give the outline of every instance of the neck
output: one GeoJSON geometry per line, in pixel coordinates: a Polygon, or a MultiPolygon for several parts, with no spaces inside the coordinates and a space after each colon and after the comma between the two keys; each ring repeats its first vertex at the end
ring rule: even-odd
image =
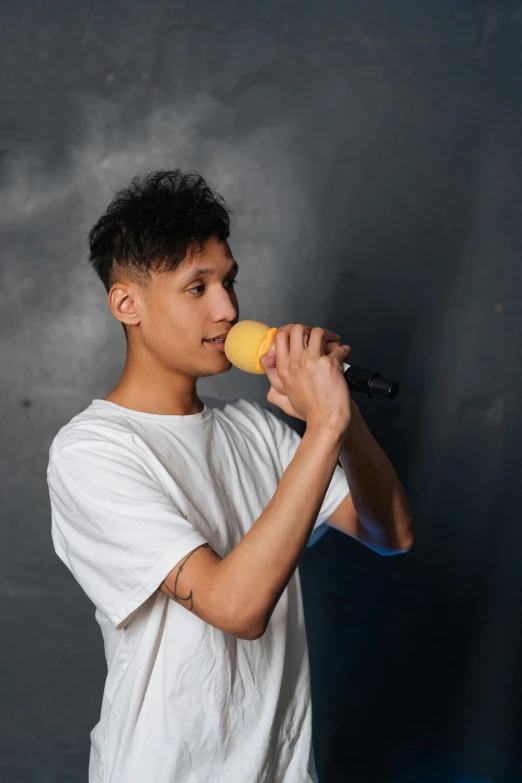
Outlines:
{"type": "Polygon", "coordinates": [[[144,357],[139,360],[128,350],[126,361],[122,375],[116,386],[105,399],[125,407],[142,412],[166,415],[189,415],[200,413],[204,406],[197,394],[196,384],[197,378],[187,376],[166,369],[144,357]]]}

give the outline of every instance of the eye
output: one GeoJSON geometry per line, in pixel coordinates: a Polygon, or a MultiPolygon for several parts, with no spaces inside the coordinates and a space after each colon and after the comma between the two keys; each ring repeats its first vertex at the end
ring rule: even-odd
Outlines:
{"type": "MultiPolygon", "coordinates": [[[[194,295],[197,295],[203,292],[197,289],[202,289],[205,287],[203,283],[200,285],[195,287],[187,290],[189,293],[193,293],[194,291],[194,295]]],[[[236,279],[231,279],[227,281],[224,283],[228,283],[231,289],[232,290],[235,285],[237,281],[236,279]]]]}

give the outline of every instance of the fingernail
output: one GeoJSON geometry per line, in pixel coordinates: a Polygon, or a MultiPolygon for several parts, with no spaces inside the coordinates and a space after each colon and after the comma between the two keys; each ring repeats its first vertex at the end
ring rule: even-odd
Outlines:
{"type": "Polygon", "coordinates": [[[274,355],[275,347],[274,349],[274,344],[272,343],[269,348],[268,351],[268,356],[270,356],[270,357],[274,355]]]}

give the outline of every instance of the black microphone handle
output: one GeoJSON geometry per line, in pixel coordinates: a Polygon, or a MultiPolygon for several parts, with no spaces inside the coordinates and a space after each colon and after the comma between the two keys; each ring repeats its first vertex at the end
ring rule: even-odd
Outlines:
{"type": "Polygon", "coordinates": [[[381,377],[380,373],[368,370],[358,366],[352,365],[342,362],[343,373],[351,392],[364,394],[369,397],[378,396],[385,397],[392,401],[397,397],[399,391],[399,387],[398,383],[381,377]]]}

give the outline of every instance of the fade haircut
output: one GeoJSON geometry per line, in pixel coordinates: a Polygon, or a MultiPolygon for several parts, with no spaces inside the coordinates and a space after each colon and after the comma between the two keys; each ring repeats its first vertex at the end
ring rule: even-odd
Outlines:
{"type": "Polygon", "coordinates": [[[225,241],[230,235],[230,210],[221,195],[211,189],[200,174],[195,171],[184,173],[179,169],[156,171],[135,176],[129,185],[117,191],[104,213],[90,230],[88,237],[90,252],[89,260],[108,293],[113,284],[124,278],[147,289],[153,272],[174,271],[189,253],[196,254],[202,250],[206,241],[212,236],[225,241]]]}

